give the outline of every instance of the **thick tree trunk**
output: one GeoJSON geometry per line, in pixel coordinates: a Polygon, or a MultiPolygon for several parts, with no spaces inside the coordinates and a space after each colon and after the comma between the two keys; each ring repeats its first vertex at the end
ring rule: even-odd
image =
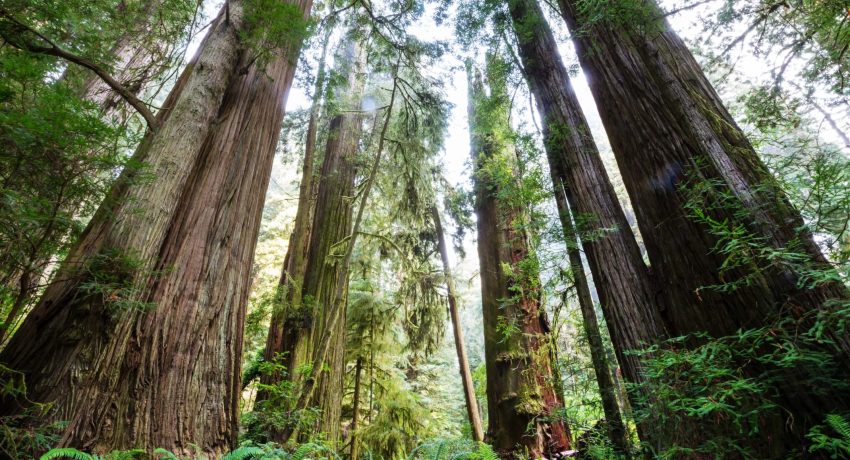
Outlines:
{"type": "MultiPolygon", "coordinates": [[[[656,5],[648,0],[638,2],[647,15],[627,23],[594,10],[579,0],[559,0],[563,16],[574,33],[577,52],[589,82],[634,206],[656,280],[667,300],[663,315],[673,335],[706,332],[714,336],[733,335],[737,330],[767,326],[780,319],[795,319],[802,331],[811,327],[813,316],[831,299],[848,299],[847,289],[840,282],[826,283],[812,289],[804,287],[803,276],[792,264],[759,262],[757,256],[736,267],[723,267],[728,255],[715,249],[724,242],[708,225],[697,222],[691,209],[698,206],[709,218],[746,231],[768,248],[788,248],[806,255],[816,268],[829,266],[801,220],[726,109],[682,40],[670,29],[656,5]],[[734,290],[710,288],[738,282],[734,290]]],[[[788,370],[787,383],[779,386],[781,406],[793,416],[793,423],[786,424],[786,434],[760,431],[766,444],[776,444],[778,439],[800,439],[813,424],[821,423],[825,414],[850,408],[847,395],[821,391],[804,383],[810,377],[788,370]]],[[[821,348],[834,356],[839,372],[850,371],[850,337],[845,330],[826,331],[837,346],[821,348]]],[[[743,250],[731,256],[748,257],[743,250]]]]}
{"type": "MultiPolygon", "coordinates": [[[[345,113],[334,117],[331,122],[319,186],[313,222],[302,293],[303,301],[298,312],[289,315],[285,324],[286,335],[293,338],[285,351],[288,355],[290,369],[296,370],[312,363],[315,349],[328,324],[328,315],[339,278],[347,279],[347,270],[343,270],[337,258],[340,254],[339,244],[351,234],[352,212],[351,198],[354,191],[355,167],[354,162],[361,131],[362,117],[355,113],[345,113]]],[[[339,435],[341,400],[344,369],[344,321],[338,321],[331,333],[334,342],[331,355],[326,362],[330,372],[323,372],[317,385],[319,389],[312,403],[321,408],[322,417],[320,429],[327,434],[327,439],[335,442],[339,435]]],[[[302,376],[292,375],[297,382],[302,376]]]]}
{"type": "MultiPolygon", "coordinates": [[[[252,57],[241,45],[242,2],[230,1],[211,29],[194,63],[189,66],[171,97],[159,130],[146,138],[137,154],[157,177],[153,182],[132,183],[124,176],[60,271],[60,281],[50,287],[39,305],[3,353],[2,362],[25,373],[32,390],[31,399],[56,402],[56,419],[70,420],[61,444],[102,452],[126,447],[164,447],[187,456],[194,452],[193,444],[214,457],[234,446],[237,433],[242,328],[251,265],[263,201],[299,43],[279,51],[266,68],[245,67],[252,57]],[[92,291],[91,284],[116,280],[105,292],[92,291]]],[[[294,2],[308,16],[311,1],[294,2]]]]}
{"type": "Polygon", "coordinates": [[[502,196],[506,184],[501,182],[503,175],[514,175],[515,158],[509,138],[510,128],[508,113],[509,102],[503,78],[491,72],[489,98],[479,77],[473,77],[469,68],[470,76],[469,116],[474,170],[479,255],[485,342],[489,425],[487,437],[499,454],[511,457],[550,458],[568,450],[570,445],[569,427],[555,414],[562,404],[553,384],[548,321],[540,299],[539,278],[527,236],[520,227],[523,218],[519,204],[510,202],[502,196]],[[499,168],[510,167],[510,171],[487,173],[492,167],[499,168]]]}
{"type": "MultiPolygon", "coordinates": [[[[393,73],[393,87],[384,122],[379,138],[376,155],[361,192],[360,204],[349,235],[344,245],[344,252],[335,265],[338,271],[344,273],[346,277],[337,277],[331,299],[325,306],[324,319],[326,323],[322,329],[317,331],[310,372],[305,380],[295,406],[296,412],[305,409],[318,394],[321,402],[321,394],[333,390],[334,386],[326,384],[328,378],[339,378],[339,394],[330,396],[341,398],[343,368],[334,375],[325,375],[324,369],[328,363],[344,365],[343,353],[344,349],[345,308],[347,303],[348,273],[354,249],[370,194],[382,159],[384,146],[398,88],[397,74],[393,73]]],[[[396,65],[395,72],[399,69],[396,65]]],[[[336,407],[337,412],[341,409],[336,407]]]]}
{"type": "MultiPolygon", "coordinates": [[[[279,359],[282,364],[287,365],[289,377],[274,374],[260,376],[261,383],[268,385],[279,382],[283,378],[296,378],[296,369],[290,365],[294,362],[291,353],[298,338],[287,333],[300,331],[300,327],[286,327],[286,321],[299,321],[298,314],[302,301],[302,290],[306,269],[313,214],[314,165],[317,160],[314,158],[322,96],[324,90],[326,53],[330,36],[327,32],[319,63],[313,95],[313,100],[307,128],[301,181],[299,191],[298,206],[279,284],[263,357],[267,363],[279,359]]],[[[268,395],[261,389],[257,395],[257,401],[263,401],[268,395]]]]}
{"type": "Polygon", "coordinates": [[[432,215],[438,240],[438,246],[445,276],[450,313],[455,344],[466,406],[467,413],[473,436],[473,440],[480,442],[484,441],[482,422],[480,416],[471,372],[467,356],[457,302],[454,281],[451,271],[448,256],[448,251],[439,210],[436,205],[431,208],[432,215]]]}
{"type": "MultiPolygon", "coordinates": [[[[59,222],[77,217],[81,202],[66,200],[56,203],[52,213],[44,221],[44,225],[28,232],[28,240],[37,242],[31,250],[23,254],[23,260],[3,249],[0,259],[4,261],[1,266],[8,271],[3,281],[10,291],[15,293],[15,302],[0,327],[0,346],[8,333],[32,304],[41,284],[50,279],[53,254],[45,254],[45,244],[51,245],[61,240],[64,248],[69,243],[68,226],[59,222]]],[[[166,50],[176,41],[190,19],[186,17],[174,18],[174,24],[168,24],[167,32],[152,30],[151,23],[163,1],[151,1],[144,5],[134,18],[138,30],[126,31],[118,37],[110,53],[114,60],[111,75],[136,97],[153,80],[159,77],[172,63],[165,60],[166,50]]],[[[123,124],[133,112],[118,94],[98,76],[83,68],[72,64],[63,76],[62,81],[82,98],[95,103],[102,109],[103,119],[116,125],[123,124]]],[[[43,199],[50,200],[57,198],[51,196],[43,199]]]]}
{"type": "MultiPolygon", "coordinates": [[[[351,242],[344,241],[351,236],[354,188],[356,173],[355,162],[362,130],[362,115],[357,111],[338,114],[331,120],[309,241],[300,305],[291,305],[284,326],[284,355],[294,381],[304,381],[312,393],[308,404],[320,408],[321,415],[317,429],[325,433],[331,444],[339,441],[344,378],[345,320],[337,321],[332,318],[336,302],[344,304],[348,289],[338,292],[339,282],[347,286],[348,267],[339,257],[351,242]],[[318,373],[318,379],[305,378],[297,373],[314,365],[325,335],[329,335],[331,342],[327,355],[319,362],[329,370],[318,373]]],[[[348,69],[348,83],[345,87],[359,106],[359,100],[363,90],[363,80],[360,71],[365,55],[354,42],[341,61],[348,69]]],[[[293,433],[285,432],[277,436],[282,442],[293,433]]],[[[321,369],[308,370],[311,375],[321,369]]]]}
{"type": "Polygon", "coordinates": [[[628,455],[629,449],[628,434],[625,428],[617,398],[617,390],[612,379],[606,352],[600,331],[593,300],[581,256],[579,238],[575,231],[571,215],[564,213],[569,211],[564,194],[555,191],[557,207],[562,215],[561,221],[563,226],[564,235],[573,236],[565,241],[567,249],[571,272],[583,321],[583,326],[588,339],[592,364],[598,385],[609,436],[615,448],[622,454],[628,455]]]}
{"type": "Polygon", "coordinates": [[[543,136],[555,192],[561,202],[559,208],[566,242],[576,237],[567,230],[571,225],[569,207],[580,226],[577,230],[589,264],[618,359],[626,377],[632,382],[642,382],[640,358],[627,352],[641,349],[666,337],[665,329],[657,310],[656,295],[636,241],[617,198],[578,102],[567,71],[560,58],[554,37],[536,0],[509,0],[509,6],[518,42],[523,71],[543,120],[543,136]]]}

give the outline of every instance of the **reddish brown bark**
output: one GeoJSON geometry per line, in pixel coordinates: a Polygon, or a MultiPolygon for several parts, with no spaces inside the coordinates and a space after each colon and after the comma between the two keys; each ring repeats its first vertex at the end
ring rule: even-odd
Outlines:
{"type": "MultiPolygon", "coordinates": [[[[267,67],[244,66],[253,59],[241,46],[242,2],[229,1],[227,16],[222,12],[171,97],[159,130],[146,138],[137,154],[157,174],[154,182],[134,185],[124,179],[99,211],[60,272],[62,281],[53,285],[3,353],[0,361],[24,372],[32,390],[31,399],[56,402],[56,419],[70,420],[61,444],[100,452],[129,447],[163,447],[184,455],[194,455],[193,444],[214,457],[234,446],[237,433],[242,328],[251,265],[266,188],[299,43],[278,51],[267,67]],[[114,274],[134,287],[130,291],[100,295],[87,294],[86,285],[92,281],[94,260],[114,272],[130,254],[139,265],[114,274]],[[151,312],[136,308],[110,309],[111,296],[126,295],[129,301],[153,304],[151,312]],[[117,253],[119,264],[103,256],[117,253]]],[[[293,2],[308,16],[311,1],[293,2]]]]}
{"type": "Polygon", "coordinates": [[[469,116],[474,170],[479,257],[485,342],[485,361],[487,372],[488,428],[487,439],[502,456],[535,458],[552,457],[570,448],[569,428],[556,414],[562,404],[553,380],[548,321],[540,299],[539,277],[525,231],[521,229],[522,213],[519,204],[500,197],[506,185],[486,172],[488,165],[514,165],[516,157],[507,138],[509,101],[505,88],[505,82],[497,77],[488,79],[491,96],[486,95],[480,77],[473,77],[470,70],[469,116]]]}
{"type": "Polygon", "coordinates": [[[613,445],[619,453],[628,455],[629,450],[628,433],[624,424],[617,398],[617,391],[611,373],[603,340],[601,335],[594,303],[581,255],[579,236],[575,230],[565,197],[561,190],[555,190],[555,199],[561,218],[571,273],[582,317],[584,330],[588,340],[591,360],[597,382],[609,437],[613,445]]]}
{"type": "MultiPolygon", "coordinates": [[[[51,277],[55,253],[50,253],[58,241],[64,250],[70,242],[67,219],[77,218],[81,204],[79,197],[68,198],[60,189],[58,196],[51,195],[42,197],[53,205],[52,212],[43,218],[43,224],[29,228],[27,232],[27,241],[30,245],[26,249],[0,250],[0,265],[5,271],[1,281],[15,295],[15,299],[0,328],[0,345],[4,343],[5,337],[32,305],[39,290],[51,277]]],[[[114,62],[110,65],[92,63],[104,72],[115,83],[120,85],[137,102],[144,88],[159,77],[174,64],[167,59],[167,51],[180,37],[190,19],[189,15],[176,17],[164,29],[160,26],[154,31],[151,25],[163,1],[156,0],[147,3],[138,11],[129,12],[119,11],[120,15],[130,15],[136,29],[123,31],[117,38],[109,53],[114,62]]],[[[121,95],[108,85],[102,77],[73,62],[60,80],[82,98],[95,103],[101,108],[103,118],[106,122],[118,125],[124,124],[135,111],[123,100],[121,95]]],[[[59,181],[73,182],[76,178],[72,177],[54,176],[51,185],[59,186],[59,181]]],[[[55,186],[47,189],[48,194],[55,192],[55,186]]],[[[90,175],[91,171],[83,170],[80,175],[90,175]]],[[[36,189],[26,193],[42,193],[36,189]]],[[[61,170],[50,172],[59,175],[61,170]]],[[[118,9],[124,10],[122,2],[118,9]]]]}
{"type": "MultiPolygon", "coordinates": [[[[791,248],[806,255],[815,268],[829,267],[809,233],[800,229],[804,224],[725,107],[682,40],[670,28],[654,1],[638,1],[647,16],[626,22],[602,15],[592,22],[589,18],[597,11],[577,0],[559,1],[564,18],[574,34],[577,52],[584,68],[635,210],[652,267],[668,308],[662,313],[673,335],[703,332],[716,336],[734,335],[739,330],[769,325],[778,320],[792,318],[800,322],[796,327],[804,331],[812,325],[811,315],[822,309],[828,299],[848,299],[847,289],[839,283],[826,283],[815,289],[801,287],[801,273],[791,264],[771,264],[754,270],[759,261],[721,271],[726,255],[714,249],[721,238],[707,226],[696,221],[690,209],[696,187],[712,184],[696,203],[715,221],[739,225],[769,248],[791,248]],[[708,288],[746,279],[750,280],[730,291],[708,288]]],[[[782,406],[794,417],[784,433],[761,430],[761,443],[776,445],[802,436],[813,424],[820,423],[827,412],[846,410],[850,405],[848,395],[832,391],[825,393],[805,382],[819,379],[789,371],[785,383],[777,387],[782,406]]],[[[846,375],[850,369],[850,340],[846,332],[833,329],[826,332],[837,346],[820,349],[833,355],[837,369],[846,375]]]]}
{"type": "MultiPolygon", "coordinates": [[[[266,342],[263,359],[269,363],[277,359],[287,366],[288,378],[297,378],[297,370],[291,365],[296,362],[294,349],[298,336],[299,327],[286,326],[287,321],[303,321],[299,316],[302,299],[302,291],[306,268],[313,214],[313,206],[315,149],[318,127],[318,121],[325,79],[325,60],[331,29],[329,27],[319,64],[313,96],[313,101],[307,127],[301,183],[300,182],[298,204],[292,232],[289,241],[266,342]]],[[[260,376],[260,383],[267,385],[279,382],[285,376],[274,374],[260,376]]],[[[257,401],[262,401],[267,397],[266,392],[261,389],[257,395],[257,401]]]]}
{"type": "Polygon", "coordinates": [[[509,0],[509,6],[516,34],[523,73],[535,98],[537,107],[543,119],[543,137],[555,192],[560,201],[559,206],[566,241],[574,240],[575,235],[568,231],[570,211],[580,223],[579,234],[588,261],[619,362],[626,377],[632,382],[640,382],[642,378],[640,359],[627,351],[639,350],[666,337],[665,329],[656,308],[656,294],[636,241],[603,164],[577,99],[567,71],[558,53],[557,44],[536,0],[509,0]]]}

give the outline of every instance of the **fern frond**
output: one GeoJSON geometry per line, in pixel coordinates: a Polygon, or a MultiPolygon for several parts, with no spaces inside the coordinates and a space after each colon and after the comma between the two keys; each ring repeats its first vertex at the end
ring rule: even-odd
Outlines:
{"type": "Polygon", "coordinates": [[[826,420],[827,424],[847,442],[850,442],[850,422],[842,416],[834,414],[830,414],[826,416],[826,420]]]}
{"type": "Polygon", "coordinates": [[[254,446],[242,446],[230,452],[223,457],[222,460],[244,460],[251,459],[262,456],[264,454],[264,450],[258,447],[254,446]]]}
{"type": "Polygon", "coordinates": [[[47,452],[40,457],[39,460],[43,460],[64,459],[69,458],[75,460],[94,460],[97,458],[89,454],[73,448],[55,448],[47,452]]]}
{"type": "Polygon", "coordinates": [[[297,448],[290,458],[290,460],[304,460],[311,454],[322,452],[328,453],[331,458],[337,459],[341,458],[334,451],[320,444],[314,443],[305,443],[297,448]]]}
{"type": "Polygon", "coordinates": [[[163,448],[157,448],[154,450],[154,454],[158,455],[158,460],[180,460],[174,453],[163,448]]]}

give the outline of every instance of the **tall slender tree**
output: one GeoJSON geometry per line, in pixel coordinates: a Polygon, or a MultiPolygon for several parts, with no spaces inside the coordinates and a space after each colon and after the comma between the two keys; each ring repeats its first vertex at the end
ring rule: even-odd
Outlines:
{"type": "MultiPolygon", "coordinates": [[[[560,0],[561,13],[572,31],[580,61],[585,71],[634,207],[657,283],[667,302],[663,315],[673,335],[706,332],[716,337],[735,334],[739,330],[774,325],[777,321],[792,320],[790,328],[808,330],[820,316],[830,343],[818,345],[819,350],[832,356],[834,368],[846,376],[850,370],[850,340],[844,325],[828,322],[830,305],[845,303],[850,296],[841,281],[813,281],[805,275],[809,270],[830,268],[800,217],[735,122],[681,38],[673,32],[654,0],[616,2],[628,14],[614,15],[591,2],[560,0]],[[804,262],[762,257],[758,248],[768,248],[772,255],[792,251],[804,262]],[[739,232],[736,238],[729,237],[729,231],[739,232]],[[736,250],[728,244],[742,243],[736,250]]],[[[777,390],[780,403],[795,421],[785,424],[786,435],[762,430],[768,444],[798,443],[811,426],[821,422],[829,411],[847,410],[850,394],[818,391],[816,377],[803,370],[788,370],[777,390]]]]}
{"type": "MultiPolygon", "coordinates": [[[[583,322],[583,326],[588,342],[591,360],[599,390],[609,436],[616,449],[622,454],[628,454],[629,450],[628,436],[617,398],[617,389],[613,380],[605,346],[602,337],[588,278],[582,258],[579,237],[575,230],[571,215],[564,215],[561,219],[564,235],[570,235],[574,237],[565,241],[573,283],[583,322]]],[[[569,210],[566,198],[561,191],[555,191],[555,198],[558,210],[569,210]]]]}
{"type": "Polygon", "coordinates": [[[506,196],[515,179],[515,163],[509,119],[509,98],[503,72],[492,57],[488,61],[487,71],[488,97],[480,75],[475,75],[469,64],[469,114],[475,185],[475,208],[477,215],[478,244],[484,325],[489,427],[488,438],[496,449],[506,456],[550,457],[567,450],[570,445],[569,427],[556,414],[562,403],[553,381],[548,322],[541,300],[540,283],[536,257],[531,249],[520,203],[513,202],[506,196]]]}
{"type": "Polygon", "coordinates": [[[433,220],[436,232],[438,247],[445,277],[451,322],[463,389],[468,420],[472,430],[473,440],[481,442],[485,440],[473,381],[466,350],[458,305],[458,301],[453,277],[448,256],[448,250],[439,209],[434,205],[431,210],[433,220]]]}
{"type": "MultiPolygon", "coordinates": [[[[210,455],[219,455],[236,443],[242,327],[254,243],[287,93],[312,1],[282,2],[263,14],[290,21],[280,25],[289,32],[282,43],[267,35],[258,11],[245,10],[241,1],[229,1],[216,19],[196,58],[185,71],[159,117],[158,128],[148,135],[135,155],[157,176],[153,181],[132,184],[126,173],[59,271],[61,282],[53,284],[0,357],[6,366],[22,371],[32,391],[28,398],[56,404],[55,420],[70,420],[61,444],[99,451],[133,447],[165,447],[189,456],[195,445],[210,455]]],[[[4,412],[17,410],[19,401],[4,401],[4,412]]]]}
{"type": "MultiPolygon", "coordinates": [[[[294,351],[292,342],[299,337],[286,334],[288,332],[297,333],[300,329],[292,325],[286,326],[288,316],[294,314],[290,321],[296,321],[302,300],[302,291],[305,274],[312,227],[314,204],[314,168],[317,161],[315,153],[319,123],[326,77],[326,54],[332,28],[328,27],[325,34],[325,40],[317,71],[312,103],[306,133],[302,171],[296,215],[289,241],[267,336],[263,359],[268,363],[281,358],[284,363],[293,364],[297,361],[288,354],[294,351]]],[[[260,383],[267,385],[280,381],[284,376],[277,374],[266,374],[260,376],[260,383]]],[[[257,402],[262,401],[267,397],[266,392],[261,390],[257,396],[257,402]]],[[[293,366],[287,366],[288,376],[295,376],[297,371],[293,366]]]]}
{"type": "Polygon", "coordinates": [[[567,230],[572,227],[570,215],[577,221],[577,230],[589,264],[618,359],[626,377],[632,382],[640,382],[642,378],[640,358],[628,351],[639,350],[666,337],[665,328],[659,315],[656,294],[636,241],[611,183],[576,96],[567,70],[560,57],[555,39],[536,0],[509,0],[508,3],[523,73],[533,95],[543,122],[543,138],[564,233],[565,241],[571,241],[576,237],[567,230]]]}

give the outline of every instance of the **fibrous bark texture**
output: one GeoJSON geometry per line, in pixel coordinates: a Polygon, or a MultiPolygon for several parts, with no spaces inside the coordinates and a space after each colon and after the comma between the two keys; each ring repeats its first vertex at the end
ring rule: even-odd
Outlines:
{"type": "Polygon", "coordinates": [[[576,237],[568,231],[571,210],[578,224],[577,230],[588,261],[619,362],[626,377],[632,382],[640,382],[642,378],[639,356],[626,352],[641,349],[666,337],[666,333],[657,309],[657,304],[648,271],[641,257],[639,248],[608,176],[577,99],[567,71],[558,53],[557,44],[536,0],[511,0],[509,4],[524,73],[543,121],[543,137],[556,197],[560,194],[558,204],[567,242],[576,237]]]}
{"type": "MultiPolygon", "coordinates": [[[[308,404],[320,408],[321,414],[316,430],[324,433],[332,444],[339,439],[344,378],[345,321],[332,321],[331,314],[337,301],[345,305],[346,290],[342,292],[343,299],[337,298],[339,282],[347,285],[348,269],[342,258],[351,237],[354,188],[356,173],[355,161],[362,130],[362,115],[357,111],[338,114],[331,119],[310,232],[302,283],[300,304],[288,305],[282,329],[283,340],[279,352],[290,370],[290,379],[307,383],[308,390],[302,389],[302,398],[306,390],[310,399],[308,404]],[[318,375],[317,381],[313,381],[311,366],[317,365],[317,354],[321,354],[322,341],[325,336],[331,337],[327,355],[318,360],[318,364],[329,370],[318,375]],[[306,379],[301,373],[311,374],[306,379]]],[[[341,93],[347,89],[351,98],[348,102],[359,104],[363,89],[363,77],[360,71],[365,57],[357,43],[352,43],[341,60],[343,74],[347,76],[347,84],[337,90],[341,93]]],[[[292,432],[280,433],[282,440],[288,439],[292,432]]]]}
{"type": "MultiPolygon", "coordinates": [[[[316,209],[303,288],[303,320],[293,325],[302,329],[298,332],[299,344],[292,354],[295,368],[313,363],[314,354],[329,323],[328,312],[333,304],[338,279],[343,278],[347,279],[348,273],[342,269],[338,260],[346,244],[339,245],[350,235],[352,223],[352,199],[354,191],[355,168],[354,161],[360,136],[362,120],[360,114],[349,113],[335,116],[331,123],[316,203],[316,209]]],[[[324,363],[329,370],[322,373],[315,390],[313,404],[321,409],[322,414],[320,430],[326,433],[328,439],[335,442],[339,437],[344,368],[345,320],[337,321],[333,330],[329,332],[332,342],[329,353],[324,363]]]]}
{"type": "MultiPolygon", "coordinates": [[[[313,96],[313,101],[307,128],[301,181],[299,191],[299,198],[292,232],[289,241],[268,333],[263,358],[267,362],[278,360],[291,365],[294,361],[290,354],[298,337],[289,335],[288,332],[298,332],[301,328],[285,326],[291,314],[291,321],[300,321],[298,317],[302,300],[302,290],[306,268],[313,214],[313,207],[315,148],[317,139],[318,123],[325,77],[325,57],[330,36],[328,31],[319,65],[313,96]]],[[[288,376],[273,374],[261,375],[260,382],[265,385],[272,385],[284,378],[292,378],[296,376],[296,369],[288,365],[288,376]]],[[[265,391],[260,390],[257,395],[257,401],[263,401],[267,396],[265,391]]],[[[271,437],[278,438],[281,433],[273,433],[271,437]]]]}
{"type": "MultiPolygon", "coordinates": [[[[112,59],[111,76],[134,96],[138,96],[148,84],[162,75],[173,63],[168,60],[168,51],[179,38],[191,18],[189,14],[176,14],[163,29],[158,23],[159,30],[154,31],[153,24],[159,8],[163,6],[165,0],[148,2],[137,11],[120,11],[121,15],[129,15],[138,26],[135,30],[126,30],[118,36],[109,53],[112,59]]],[[[39,287],[51,278],[52,257],[44,254],[44,248],[37,245],[28,251],[0,249],[0,264],[9,270],[1,280],[16,297],[8,315],[0,326],[0,344],[33,302],[39,287]]],[[[133,112],[115,91],[97,75],[71,63],[62,80],[80,97],[98,105],[105,121],[118,125],[125,123],[133,112]]],[[[52,215],[41,224],[28,231],[29,241],[69,241],[67,224],[57,222],[78,217],[80,201],[44,196],[45,201],[57,200],[52,215]]],[[[184,13],[188,0],[176,0],[176,4],[168,5],[184,13]]],[[[127,10],[125,3],[121,2],[118,9],[127,10]]],[[[43,192],[36,189],[35,193],[43,192]]]]}
{"type": "MultiPolygon", "coordinates": [[[[709,224],[709,220],[740,228],[765,247],[778,250],[788,248],[806,255],[815,267],[827,267],[826,261],[801,220],[719,98],[683,41],[672,31],[655,3],[649,0],[636,2],[643,16],[624,22],[596,10],[591,3],[578,0],[560,0],[561,11],[574,36],[576,47],[631,198],[655,277],[666,305],[662,315],[674,336],[704,331],[714,336],[730,336],[739,330],[766,326],[782,319],[794,319],[802,331],[810,327],[812,314],[823,308],[828,299],[848,299],[847,289],[839,283],[827,283],[808,289],[792,263],[766,264],[754,257],[747,263],[724,265],[730,255],[720,250],[725,237],[709,224]],[[694,208],[709,219],[695,219],[694,208]]],[[[847,399],[836,394],[822,395],[816,389],[797,384],[808,377],[788,372],[788,384],[779,386],[781,404],[793,417],[784,434],[761,431],[762,440],[772,444],[798,438],[830,411],[847,410],[847,399]]],[[[823,348],[835,358],[837,367],[850,370],[847,330],[826,332],[837,345],[823,348]]],[[[737,252],[732,257],[747,257],[746,253],[737,252]]]]}
{"type": "Polygon", "coordinates": [[[487,97],[480,77],[473,76],[470,68],[470,100],[469,114],[474,170],[479,255],[485,342],[485,353],[489,425],[487,435],[488,440],[500,454],[512,457],[542,458],[557,455],[569,448],[569,428],[556,414],[562,403],[554,385],[548,321],[541,303],[539,281],[535,258],[529,246],[528,236],[522,228],[523,216],[519,205],[503,198],[505,184],[502,178],[514,175],[515,155],[509,136],[510,126],[508,119],[509,101],[504,83],[495,72],[489,82],[491,96],[487,97]],[[492,168],[509,167],[510,171],[494,172],[492,168]]]}
{"type": "MultiPolygon", "coordinates": [[[[242,3],[231,0],[212,26],[194,62],[186,70],[162,112],[160,129],[146,137],[136,156],[154,176],[147,182],[132,181],[131,171],[122,178],[60,270],[59,282],[49,288],[38,306],[0,357],[2,362],[25,373],[34,400],[55,402],[56,419],[70,421],[61,444],[99,452],[132,447],[163,447],[187,456],[194,453],[193,445],[213,457],[233,447],[237,436],[241,343],[250,271],[266,187],[300,42],[280,49],[265,67],[252,66],[251,51],[242,47],[242,3]],[[112,282],[105,291],[97,288],[105,280],[112,282]]],[[[292,2],[307,16],[311,1],[292,2]]]]}
{"type": "MultiPolygon", "coordinates": [[[[593,298],[581,255],[579,237],[575,230],[571,215],[567,214],[562,215],[561,219],[572,277],[583,321],[583,325],[588,341],[591,360],[599,390],[609,436],[615,448],[621,453],[627,453],[629,449],[628,436],[617,399],[617,391],[611,374],[606,352],[599,326],[593,298]]],[[[562,214],[569,209],[565,195],[556,189],[555,194],[557,207],[562,214]]]]}

